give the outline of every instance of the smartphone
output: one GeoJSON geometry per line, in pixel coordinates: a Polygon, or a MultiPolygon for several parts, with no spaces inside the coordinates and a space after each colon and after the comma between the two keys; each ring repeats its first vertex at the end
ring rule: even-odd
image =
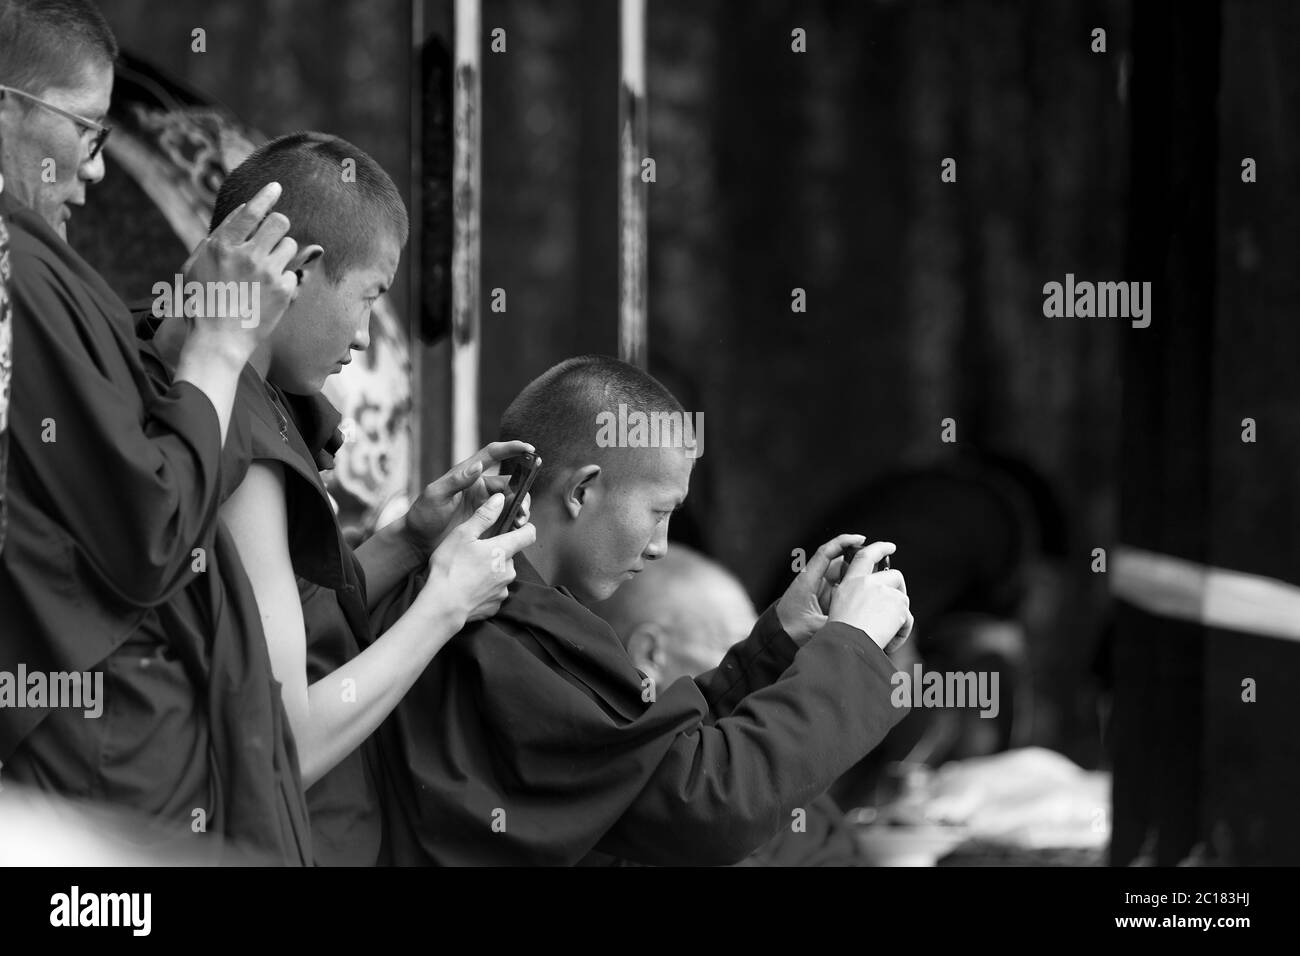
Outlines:
{"type": "MultiPolygon", "coordinates": [[[[841,576],[839,580],[842,582],[848,574],[850,565],[857,555],[862,549],[862,547],[853,547],[846,550],[843,555],[844,564],[841,576]]],[[[873,569],[873,573],[890,569],[890,559],[889,555],[885,555],[881,561],[877,562],[873,569]]]]}
{"type": "Polygon", "coordinates": [[[494,537],[513,529],[524,499],[539,472],[542,462],[539,456],[529,453],[524,453],[504,460],[501,465],[500,474],[510,476],[509,489],[506,502],[499,518],[484,537],[494,537]]]}

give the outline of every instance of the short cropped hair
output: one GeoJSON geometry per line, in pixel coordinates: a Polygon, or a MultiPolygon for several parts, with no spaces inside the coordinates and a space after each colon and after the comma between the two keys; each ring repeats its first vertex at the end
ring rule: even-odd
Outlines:
{"type": "Polygon", "coordinates": [[[52,88],[74,86],[81,82],[82,71],[89,65],[113,65],[119,53],[117,41],[101,12],[87,0],[0,0],[0,83],[37,96],[52,88]]]}
{"type": "Polygon", "coordinates": [[[279,182],[283,192],[274,209],[290,219],[290,236],[302,247],[316,243],[324,248],[323,267],[326,277],[335,284],[352,267],[364,262],[386,229],[405,247],[409,232],[409,217],[400,193],[383,168],[362,150],[339,137],[311,131],[282,135],[259,147],[227,177],[219,190],[210,226],[214,230],[239,205],[248,201],[270,182],[279,182]]]}
{"type": "Polygon", "coordinates": [[[641,369],[607,355],[586,355],[565,360],[549,369],[525,387],[506,409],[500,423],[499,436],[501,441],[522,440],[533,444],[543,462],[534,486],[535,491],[549,490],[566,469],[610,461],[607,451],[597,446],[598,418],[603,412],[618,416],[620,404],[627,406],[627,412],[686,414],[680,403],[664,385],[641,369]]]}

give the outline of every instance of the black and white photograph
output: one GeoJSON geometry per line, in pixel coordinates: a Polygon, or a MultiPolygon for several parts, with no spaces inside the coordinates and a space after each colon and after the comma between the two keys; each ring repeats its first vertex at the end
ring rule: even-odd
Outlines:
{"type": "MultiPolygon", "coordinates": [[[[1061,907],[1054,936],[1203,933],[1232,946],[1260,927],[1260,874],[1300,864],[1300,62],[1300,4],[1268,0],[0,0],[0,925],[44,934],[72,928],[193,943],[168,887],[245,888],[308,906],[315,882],[270,868],[375,868],[418,920],[430,867],[891,868],[891,876],[822,875],[817,885],[878,900],[894,885],[912,919],[935,919],[939,887],[969,889],[972,919],[1007,895],[1093,886],[1061,907]]],[[[645,886],[643,892],[772,894],[734,874],[645,886]]],[[[1004,930],[1031,939],[1031,914],[1004,930]]],[[[514,894],[547,887],[525,873],[514,894]]]]}

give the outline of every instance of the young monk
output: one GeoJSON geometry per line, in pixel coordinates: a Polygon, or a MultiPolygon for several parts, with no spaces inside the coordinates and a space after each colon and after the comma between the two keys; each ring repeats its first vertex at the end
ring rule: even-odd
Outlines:
{"type": "MultiPolygon", "coordinates": [[[[661,687],[637,670],[615,632],[589,609],[666,553],[669,519],[687,496],[693,460],[684,446],[611,447],[605,416],[685,416],[672,394],[644,372],[611,358],[590,356],[564,361],[527,385],[502,416],[501,437],[532,441],[544,463],[532,490],[536,544],[516,560],[518,576],[496,618],[471,625],[426,668],[386,729],[402,755],[404,813],[394,814],[396,859],[402,863],[553,865],[629,860],[649,864],[724,864],[737,862],[764,843],[875,745],[907,712],[891,705],[892,665],[883,650],[906,639],[912,624],[902,574],[872,569],[894,546],[881,541],[865,546],[827,601],[827,580],[838,581],[844,549],[866,544],[862,535],[841,535],[821,547],[784,595],[712,672],[661,687]]],[[[378,616],[382,622],[403,611],[408,598],[396,595],[378,616]]]]}
{"type": "MultiPolygon", "coordinates": [[[[308,794],[317,863],[371,865],[382,861],[381,765],[371,735],[440,648],[468,622],[492,615],[503,600],[514,573],[511,557],[534,540],[529,524],[489,540],[478,540],[500,514],[503,495],[491,495],[483,473],[498,460],[532,447],[522,442],[493,443],[429,486],[404,519],[383,529],[354,552],[345,542],[319,474],[337,445],[338,415],[319,394],[326,379],[369,345],[369,319],[374,302],[392,285],[408,229],[406,210],[392,181],[369,155],[335,136],[296,132],[265,144],[229,175],[218,194],[214,223],[273,180],[284,186],[280,207],[293,221],[303,264],[299,293],[277,329],[254,353],[240,383],[236,406],[247,411],[252,427],[251,462],[222,511],[255,591],[275,675],[280,680],[308,794]],[[427,562],[427,586],[377,637],[369,631],[368,613],[377,600],[427,562]]],[[[174,345],[175,325],[163,322],[157,346],[163,355],[174,345]]]]}

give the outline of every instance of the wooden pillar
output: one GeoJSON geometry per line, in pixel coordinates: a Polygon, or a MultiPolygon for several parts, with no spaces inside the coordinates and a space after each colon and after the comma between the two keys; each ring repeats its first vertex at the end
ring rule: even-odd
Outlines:
{"type": "MultiPolygon", "coordinates": [[[[1209,482],[1212,350],[1214,345],[1216,140],[1220,26],[1218,4],[1185,5],[1166,0],[1153,0],[1134,7],[1130,232],[1126,280],[1152,282],[1149,328],[1125,328],[1120,536],[1124,544],[1148,553],[1200,563],[1208,558],[1208,520],[1213,504],[1209,482]]],[[[1199,839],[1203,799],[1204,682],[1205,626],[1123,599],[1118,609],[1115,652],[1116,691],[1111,730],[1114,769],[1112,863],[1125,866],[1141,853],[1160,865],[1173,865],[1187,857],[1199,839]]],[[[1112,582],[1123,595],[1125,568],[1111,568],[1112,582]]],[[[1139,602],[1150,586],[1127,590],[1139,602]]]]}
{"type": "MultiPolygon", "coordinates": [[[[622,188],[621,157],[618,138],[611,133],[619,123],[620,43],[611,42],[619,33],[620,9],[612,0],[583,0],[580,6],[578,54],[571,65],[570,81],[578,88],[578,157],[584,186],[577,193],[577,321],[603,330],[596,351],[618,354],[620,256],[618,222],[622,188]]],[[[591,350],[576,332],[564,344],[569,355],[591,350]]]]}
{"type": "Polygon", "coordinates": [[[1213,627],[1206,645],[1203,828],[1207,841],[1218,856],[1249,865],[1300,865],[1300,825],[1296,813],[1300,783],[1300,735],[1296,731],[1300,681],[1300,485],[1300,385],[1294,368],[1300,352],[1300,326],[1295,322],[1300,280],[1295,264],[1300,253],[1300,160],[1295,147],[1295,117],[1300,114],[1300,69],[1293,48],[1300,31],[1300,10],[1291,0],[1267,0],[1252,4],[1224,3],[1219,93],[1217,325],[1212,353],[1213,415],[1211,564],[1249,575],[1232,585],[1242,600],[1212,602],[1237,622],[1237,628],[1213,627]],[[1242,441],[1250,419],[1256,441],[1242,441]]]}
{"type": "Polygon", "coordinates": [[[1115,659],[1113,863],[1126,864],[1139,854],[1162,866],[1193,858],[1237,864],[1294,865],[1300,861],[1300,830],[1294,818],[1300,766],[1294,702],[1300,694],[1300,543],[1294,527],[1300,504],[1300,383],[1293,369],[1300,339],[1293,312],[1300,286],[1295,268],[1300,170],[1287,121],[1300,106],[1300,73],[1289,47],[1300,25],[1294,4],[1271,0],[1253,5],[1146,3],[1135,6],[1132,220],[1128,278],[1154,281],[1150,328],[1126,331],[1122,508],[1123,550],[1110,571],[1121,605],[1115,659]]]}
{"type": "Polygon", "coordinates": [[[423,0],[410,0],[409,19],[411,30],[410,110],[411,138],[410,173],[410,211],[412,226],[408,243],[408,297],[409,307],[407,329],[411,363],[411,443],[409,487],[413,490],[423,487],[423,466],[426,449],[426,395],[429,390],[424,368],[425,345],[421,329],[425,289],[423,239],[424,225],[424,159],[425,67],[423,47],[426,31],[423,0]]]}
{"type": "Polygon", "coordinates": [[[478,384],[480,349],[480,324],[481,98],[480,54],[481,13],[479,0],[455,0],[453,210],[451,383],[452,462],[468,458],[479,447],[478,384]]]}
{"type": "MultiPolygon", "coordinates": [[[[9,288],[10,282],[8,234],[4,218],[0,215],[0,552],[3,551],[7,522],[7,512],[5,495],[8,446],[8,408],[13,354],[12,349],[12,327],[9,288]]],[[[3,176],[0,176],[0,193],[4,188],[3,176]]]]}
{"type": "Polygon", "coordinates": [[[619,358],[641,368],[647,366],[647,185],[643,180],[643,161],[648,157],[645,106],[645,30],[646,0],[621,0],[620,23],[619,148],[620,177],[619,200],[619,358]]]}

